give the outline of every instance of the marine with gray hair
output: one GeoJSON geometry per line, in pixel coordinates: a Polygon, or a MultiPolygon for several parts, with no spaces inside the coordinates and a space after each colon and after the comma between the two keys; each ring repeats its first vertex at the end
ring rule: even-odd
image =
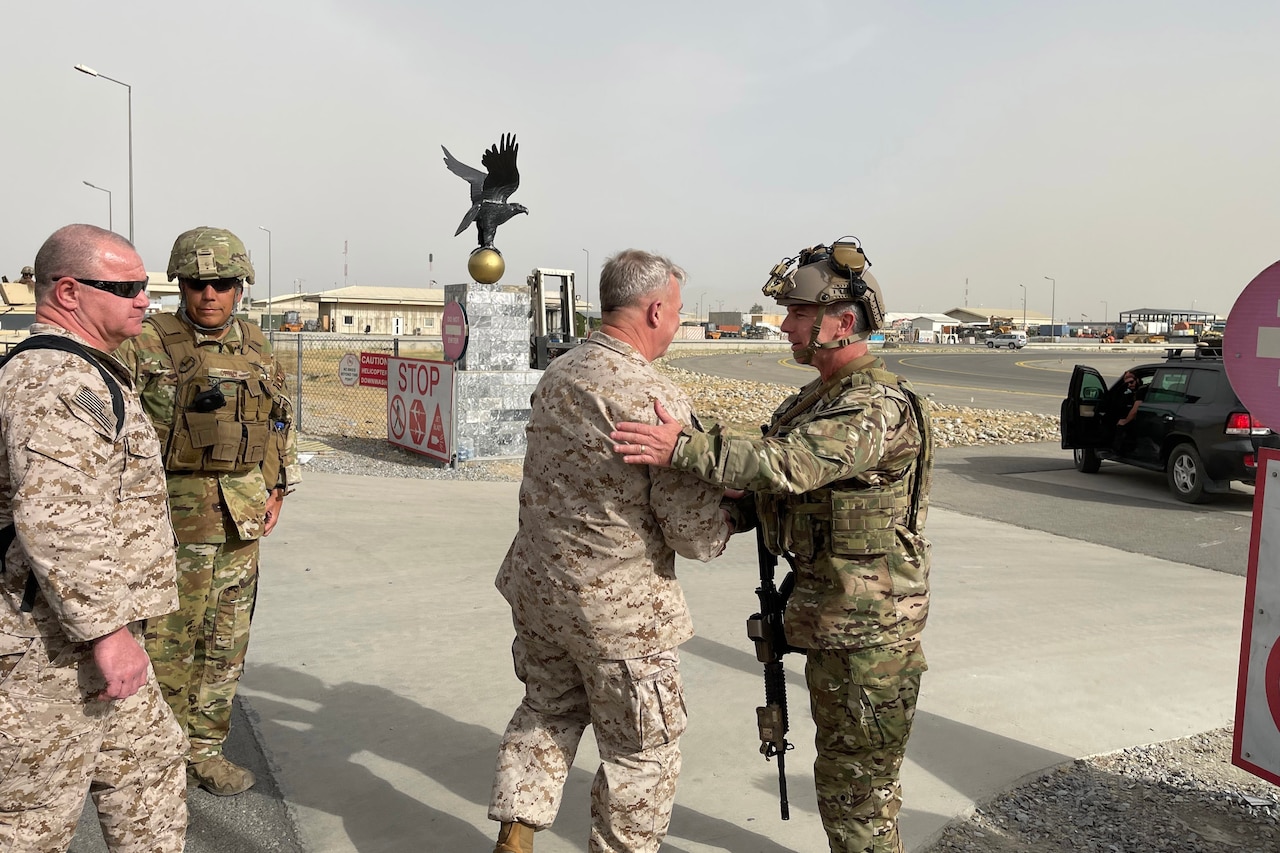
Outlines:
{"type": "Polygon", "coordinates": [[[617,419],[651,417],[655,398],[666,400],[687,420],[693,414],[682,392],[650,365],[667,350],[680,323],[682,270],[665,257],[630,249],[607,260],[601,275],[602,326],[584,342],[551,362],[532,397],[519,505],[519,528],[495,582],[511,609],[515,632],[512,650],[516,674],[526,690],[501,739],[488,816],[500,824],[495,853],[532,853],[535,831],[550,827],[558,812],[565,782],[585,728],[592,724],[601,758],[592,788],[589,850],[635,853],[657,852],[667,832],[681,765],[679,741],[686,727],[678,646],[694,635],[691,618],[675,573],[675,554],[707,562],[721,553],[731,531],[721,504],[723,491],[687,473],[629,466],[612,453],[608,433],[617,419]]]}

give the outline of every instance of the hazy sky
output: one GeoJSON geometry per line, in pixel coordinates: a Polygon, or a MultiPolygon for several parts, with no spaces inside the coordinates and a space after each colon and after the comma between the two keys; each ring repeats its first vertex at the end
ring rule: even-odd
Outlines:
{"type": "Polygon", "coordinates": [[[748,309],[772,265],[802,247],[852,234],[862,239],[891,311],[943,311],[957,305],[1020,309],[1025,284],[1029,309],[1074,320],[1146,306],[1226,312],[1251,278],[1280,256],[1280,58],[1280,5],[1273,2],[867,2],[437,2],[433,0],[226,0],[216,3],[51,1],[5,5],[0,17],[7,49],[1,68],[0,270],[13,277],[52,230],[73,220],[107,225],[107,197],[81,181],[111,189],[116,231],[129,232],[126,88],[72,70],[80,62],[132,86],[135,241],[149,269],[164,270],[174,236],[196,225],[228,226],[247,241],[258,269],[258,297],[267,294],[269,227],[273,293],[351,285],[418,286],[462,282],[476,229],[453,235],[469,203],[467,184],[444,169],[440,145],[473,166],[504,131],[518,134],[521,187],[512,198],[531,210],[499,228],[510,284],[540,266],[590,270],[593,301],[599,267],[609,254],[631,246],[662,252],[688,269],[687,308],[748,309]]]}

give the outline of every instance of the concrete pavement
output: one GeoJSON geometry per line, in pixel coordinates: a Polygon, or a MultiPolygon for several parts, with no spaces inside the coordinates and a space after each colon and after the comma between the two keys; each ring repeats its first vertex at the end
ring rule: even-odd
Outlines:
{"type": "MultiPolygon", "coordinates": [[[[276,777],[245,802],[259,817],[213,824],[243,800],[194,803],[191,850],[297,850],[293,830],[309,853],[491,850],[495,827],[485,813],[497,740],[522,693],[511,669],[509,611],[491,582],[515,529],[517,484],[373,478],[310,473],[264,548],[264,568],[242,699],[254,732],[240,719],[238,737],[255,734],[276,777]]],[[[933,609],[924,639],[929,664],[904,774],[903,832],[909,849],[919,849],[953,818],[1026,776],[1076,757],[1185,735],[1226,724],[1232,715],[1244,579],[936,509],[927,524],[934,546],[933,609]]],[[[753,709],[763,698],[761,674],[743,624],[756,605],[755,540],[743,535],[711,565],[681,561],[678,569],[699,635],[681,648],[691,725],[683,741],[684,767],[666,850],[687,853],[826,850],[812,784],[812,731],[799,656],[787,657],[794,748],[787,760],[791,821],[778,817],[776,766],[760,757],[753,709]]],[[[538,853],[585,851],[595,744],[587,733],[555,827],[538,835],[538,853]]]]}

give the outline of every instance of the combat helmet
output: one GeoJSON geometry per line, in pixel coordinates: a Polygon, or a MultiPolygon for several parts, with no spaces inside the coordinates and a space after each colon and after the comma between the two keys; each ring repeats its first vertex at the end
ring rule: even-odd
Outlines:
{"type": "Polygon", "coordinates": [[[238,278],[251,285],[254,281],[254,270],[243,242],[229,230],[204,226],[182,233],[175,241],[171,253],[167,271],[168,280],[183,279],[202,281],[231,278],[238,278]]]}
{"type": "Polygon", "coordinates": [[[26,277],[34,277],[34,267],[28,265],[21,268],[21,276],[26,277]]]}
{"type": "Polygon", "coordinates": [[[818,349],[842,347],[867,338],[873,332],[883,328],[885,320],[884,301],[878,283],[867,268],[871,265],[856,237],[844,237],[828,246],[820,245],[801,250],[795,257],[785,258],[774,267],[762,291],[782,305],[813,304],[819,306],[807,349],[796,356],[803,364],[809,362],[818,349]],[[827,306],[842,302],[852,302],[862,310],[864,328],[854,335],[820,344],[817,340],[827,306]]]}

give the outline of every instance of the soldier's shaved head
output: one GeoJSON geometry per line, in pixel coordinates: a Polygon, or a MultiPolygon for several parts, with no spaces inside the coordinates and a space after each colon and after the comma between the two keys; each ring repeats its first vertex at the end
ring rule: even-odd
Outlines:
{"type": "Polygon", "coordinates": [[[38,303],[45,299],[55,281],[62,276],[94,278],[105,253],[136,256],[136,250],[130,241],[114,232],[90,224],[71,224],[58,229],[42,245],[35,258],[35,295],[38,303]]]}

